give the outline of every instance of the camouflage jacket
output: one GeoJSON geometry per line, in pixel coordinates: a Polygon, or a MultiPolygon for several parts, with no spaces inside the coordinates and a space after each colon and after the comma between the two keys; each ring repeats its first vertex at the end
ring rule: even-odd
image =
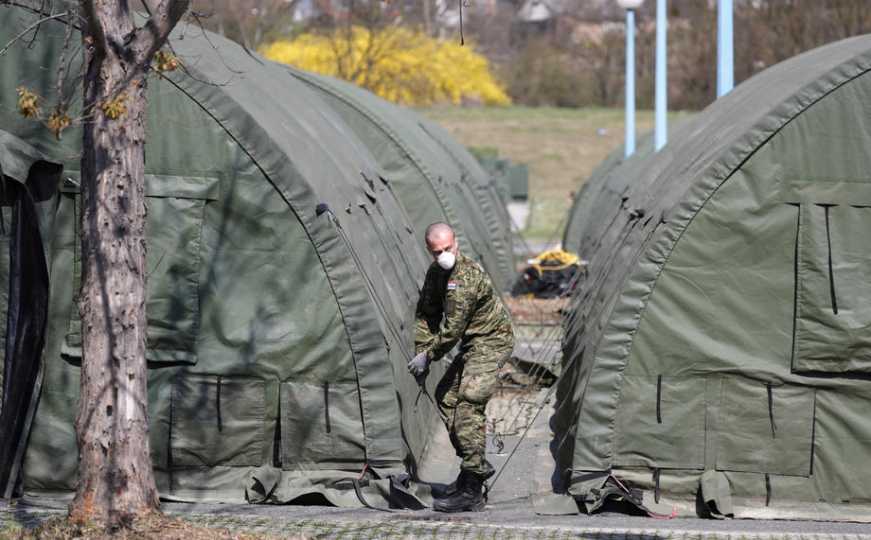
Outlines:
{"type": "Polygon", "coordinates": [[[458,342],[462,348],[467,349],[477,344],[493,348],[511,348],[514,340],[510,316],[491,280],[479,264],[460,253],[453,269],[446,272],[434,262],[428,270],[417,307],[415,345],[417,353],[426,352],[430,361],[437,361],[449,352],[458,342]]]}

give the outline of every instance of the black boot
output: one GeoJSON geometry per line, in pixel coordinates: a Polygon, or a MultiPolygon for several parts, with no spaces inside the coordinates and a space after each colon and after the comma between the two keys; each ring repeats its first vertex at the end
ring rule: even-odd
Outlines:
{"type": "Polygon", "coordinates": [[[461,469],[457,479],[451,483],[445,486],[432,486],[431,491],[434,498],[444,498],[452,496],[460,490],[469,474],[467,471],[461,469]]]}
{"type": "Polygon", "coordinates": [[[435,500],[433,508],[437,511],[451,513],[458,512],[481,511],[484,509],[485,505],[483,494],[483,479],[475,474],[469,473],[456,493],[446,498],[435,500]]]}
{"type": "MultiPolygon", "coordinates": [[[[453,482],[445,486],[435,487],[434,485],[431,489],[431,492],[434,498],[445,498],[454,494],[461,488],[464,481],[469,476],[475,474],[463,469],[461,469],[457,479],[453,482]]],[[[490,463],[486,459],[483,463],[484,473],[479,475],[483,481],[485,481],[494,475],[496,471],[490,463]]]]}

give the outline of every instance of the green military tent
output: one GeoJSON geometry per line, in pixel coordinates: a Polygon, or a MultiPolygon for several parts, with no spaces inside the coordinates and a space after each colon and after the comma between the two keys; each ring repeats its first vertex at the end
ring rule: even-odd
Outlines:
{"type": "Polygon", "coordinates": [[[417,230],[424,230],[427,225],[436,221],[449,222],[458,233],[462,249],[481,262],[500,290],[507,290],[513,278],[513,255],[509,236],[504,233],[511,230],[506,214],[497,210],[504,205],[500,199],[493,200],[494,193],[489,188],[489,175],[474,176],[464,167],[467,150],[457,144],[449,149],[432,137],[422,118],[411,110],[394,105],[361,88],[341,80],[288,68],[294,76],[310,85],[337,112],[375,157],[417,230]]]}
{"type": "MultiPolygon", "coordinates": [[[[304,496],[323,497],[337,505],[384,504],[404,486],[390,480],[414,471],[439,420],[433,405],[421,396],[405,365],[413,352],[413,312],[428,262],[417,231],[398,201],[391,182],[348,125],[312,91],[279,65],[261,59],[218,36],[182,24],[173,44],[186,69],[150,79],[146,179],[148,202],[148,347],[151,450],[161,496],[181,500],[289,502],[304,496]]],[[[4,389],[26,383],[22,371],[35,380],[39,406],[19,391],[3,396],[1,434],[15,433],[2,441],[5,494],[17,479],[27,493],[67,492],[75,486],[77,457],[73,424],[78,393],[81,335],[75,300],[81,259],[78,232],[80,130],[71,127],[59,142],[40,124],[17,115],[15,87],[26,86],[52,103],[65,26],[57,20],[44,22],[31,47],[15,47],[0,58],[0,160],[5,178],[28,183],[28,163],[58,179],[35,212],[41,236],[30,233],[24,244],[44,258],[49,293],[41,364],[6,347],[4,389]],[[15,418],[34,416],[26,431],[15,418]],[[9,158],[20,141],[19,161],[9,158]]],[[[38,17],[25,10],[6,6],[0,9],[0,39],[5,43],[38,17]]],[[[4,277],[10,275],[14,256],[0,260],[4,277]]]]}
{"type": "Polygon", "coordinates": [[[748,517],[796,517],[871,520],[871,470],[867,466],[871,428],[868,412],[871,401],[871,166],[871,37],[863,36],[828,45],[775,66],[749,80],[681,126],[663,151],[638,160],[625,190],[603,195],[591,206],[600,207],[596,237],[583,257],[589,259],[588,278],[580,285],[566,322],[563,374],[558,387],[555,449],[565,488],[590,510],[612,495],[649,502],[684,511],[748,517]]]}
{"type": "Polygon", "coordinates": [[[622,199],[623,194],[630,188],[629,182],[637,176],[637,171],[630,172],[633,164],[643,165],[644,159],[653,153],[653,138],[650,133],[639,139],[635,154],[625,158],[625,148],[621,146],[610,153],[593,171],[575,195],[567,218],[562,241],[563,249],[582,255],[592,249],[592,245],[601,235],[606,224],[601,222],[601,216],[596,213],[613,211],[613,201],[622,199]],[[607,196],[609,204],[601,204],[607,196]]]}

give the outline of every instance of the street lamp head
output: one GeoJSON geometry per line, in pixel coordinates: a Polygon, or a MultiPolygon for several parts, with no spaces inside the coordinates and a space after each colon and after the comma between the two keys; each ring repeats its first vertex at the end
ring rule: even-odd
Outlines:
{"type": "Polygon", "coordinates": [[[625,10],[635,10],[639,8],[643,4],[644,0],[616,0],[618,5],[625,10]]]}

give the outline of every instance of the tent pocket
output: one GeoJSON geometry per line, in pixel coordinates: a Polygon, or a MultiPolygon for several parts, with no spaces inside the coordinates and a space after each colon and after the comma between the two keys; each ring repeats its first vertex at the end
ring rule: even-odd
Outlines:
{"type": "MultiPolygon", "coordinates": [[[[185,177],[146,175],[147,212],[147,302],[146,309],[148,321],[146,356],[149,362],[160,362],[196,364],[196,342],[200,324],[199,303],[199,279],[201,263],[201,236],[206,202],[217,199],[219,184],[218,178],[185,177]]],[[[76,302],[73,307],[63,353],[68,356],[81,357],[81,325],[76,302]]],[[[81,250],[77,239],[75,243],[74,279],[77,285],[81,279],[81,250]]],[[[80,197],[76,196],[76,213],[80,213],[80,197]]],[[[75,220],[77,230],[80,226],[78,215],[75,220]]]]}
{"type": "Polygon", "coordinates": [[[365,460],[364,430],[357,385],[353,383],[327,383],[285,382],[280,385],[280,418],[281,464],[284,469],[293,469],[301,465],[324,464],[357,466],[365,460]]]}
{"type": "Polygon", "coordinates": [[[170,467],[176,468],[211,466],[261,466],[263,459],[263,442],[265,435],[265,384],[262,380],[199,375],[181,375],[174,381],[171,395],[169,444],[171,460],[170,467]]]}
{"type": "Polygon", "coordinates": [[[723,471],[751,472],[806,477],[811,474],[813,432],[815,405],[815,390],[811,388],[783,385],[775,386],[747,379],[728,379],[724,381],[717,423],[716,446],[716,469],[723,471]]]}
{"type": "Polygon", "coordinates": [[[871,227],[871,208],[846,205],[802,204],[799,208],[795,269],[796,279],[794,337],[792,367],[794,372],[826,372],[830,373],[871,372],[871,235],[867,234],[871,227]]]}
{"type": "Polygon", "coordinates": [[[624,378],[616,429],[617,437],[613,462],[615,466],[694,469],[704,469],[705,433],[705,381],[701,378],[687,378],[652,376],[626,376],[624,378]]]}

